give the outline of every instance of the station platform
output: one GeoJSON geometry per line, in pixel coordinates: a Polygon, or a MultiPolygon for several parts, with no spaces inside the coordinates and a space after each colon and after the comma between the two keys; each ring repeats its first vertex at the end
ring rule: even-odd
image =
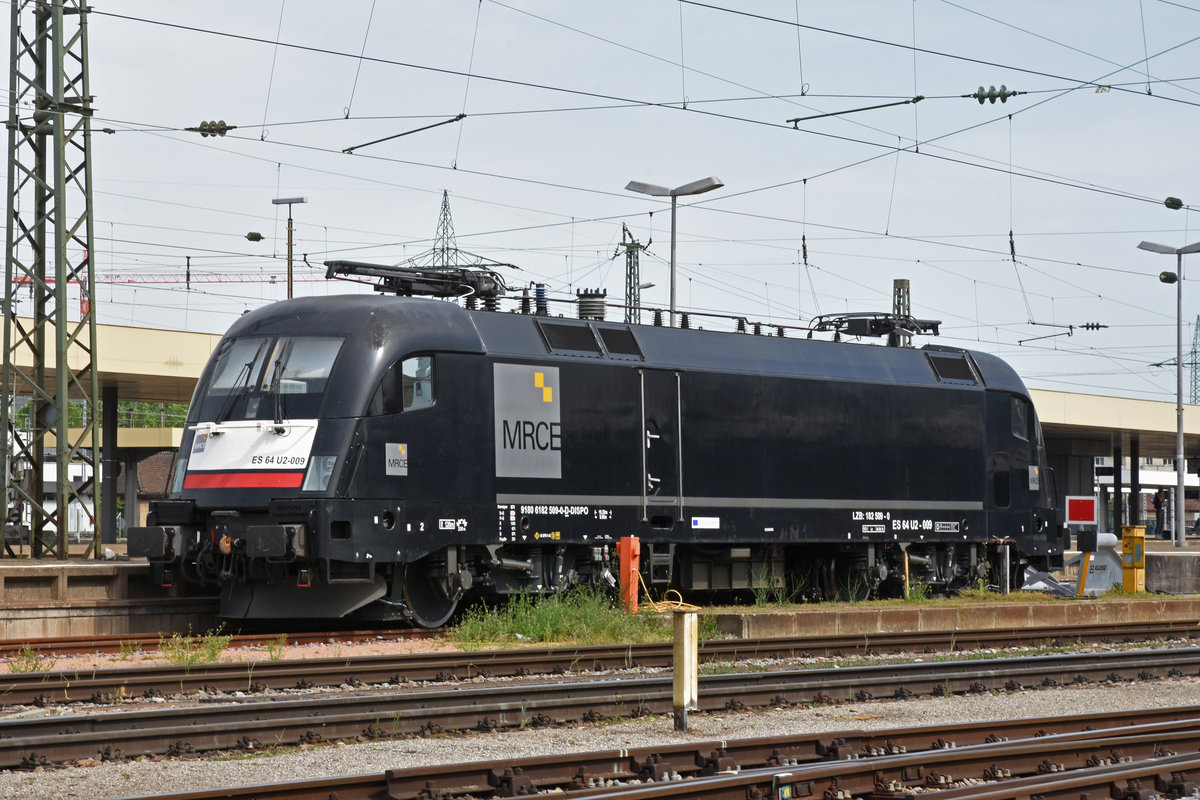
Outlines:
{"type": "Polygon", "coordinates": [[[203,631],[211,627],[216,608],[216,598],[176,598],[167,596],[162,588],[151,584],[149,566],[143,561],[73,559],[63,561],[12,559],[0,559],[0,639],[17,640],[32,638],[76,637],[194,630],[203,631]]]}
{"type": "MultiPolygon", "coordinates": [[[[745,638],[826,634],[864,634],[902,630],[953,630],[1060,626],[1065,630],[1081,625],[1119,622],[1200,620],[1200,538],[1192,538],[1187,548],[1176,548],[1170,541],[1148,540],[1146,544],[1146,595],[1138,598],[1059,598],[1038,602],[932,602],[921,604],[874,602],[717,612],[722,633],[745,638]]],[[[149,567],[144,561],[86,559],[74,557],[66,561],[38,561],[16,558],[0,559],[0,639],[49,638],[208,630],[216,623],[216,597],[172,597],[151,582],[149,567]]],[[[1076,579],[1069,571],[1061,576],[1066,582],[1076,579]]]]}
{"type": "Polygon", "coordinates": [[[1035,602],[1008,601],[986,602],[932,601],[916,604],[887,601],[756,609],[716,614],[720,633],[736,638],[756,638],[831,635],[865,635],[905,631],[947,631],[1060,627],[1068,640],[1071,629],[1086,625],[1147,622],[1200,622],[1200,596],[1142,597],[1130,598],[1058,598],[1035,602]]]}
{"type": "MultiPolygon", "coordinates": [[[[1145,546],[1146,591],[1151,594],[1182,595],[1200,594],[1200,537],[1188,537],[1186,547],[1175,547],[1171,540],[1146,539],[1145,546]]],[[[1075,583],[1078,579],[1077,568],[1069,566],[1059,575],[1065,582],[1075,583]]],[[[1079,555],[1079,551],[1067,551],[1066,556],[1067,562],[1079,555]]]]}

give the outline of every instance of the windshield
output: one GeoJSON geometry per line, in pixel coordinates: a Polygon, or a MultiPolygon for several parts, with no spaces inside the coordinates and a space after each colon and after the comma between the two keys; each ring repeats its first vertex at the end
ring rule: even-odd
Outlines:
{"type": "Polygon", "coordinates": [[[211,421],[313,419],[318,417],[329,375],[343,340],[336,337],[248,337],[225,341],[216,355],[208,383],[198,396],[200,405],[195,416],[196,421],[211,421]]]}

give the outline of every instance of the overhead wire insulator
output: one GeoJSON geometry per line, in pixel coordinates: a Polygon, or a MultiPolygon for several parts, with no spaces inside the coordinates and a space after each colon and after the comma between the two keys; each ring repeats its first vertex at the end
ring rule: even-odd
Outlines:
{"type": "Polygon", "coordinates": [[[215,136],[225,136],[228,130],[236,128],[236,126],[229,126],[224,120],[210,121],[202,121],[197,128],[188,130],[198,131],[202,137],[215,136]]]}
{"type": "Polygon", "coordinates": [[[981,105],[986,101],[994,104],[998,98],[1002,104],[1006,102],[1008,98],[1020,93],[1013,90],[1009,90],[1002,84],[998,89],[994,86],[990,86],[985,90],[983,86],[979,86],[975,93],[966,96],[975,98],[981,105]]]}
{"type": "Polygon", "coordinates": [[[1079,325],[1080,329],[1085,330],[1093,331],[1109,327],[1106,325],[1094,322],[1089,322],[1079,325]]]}

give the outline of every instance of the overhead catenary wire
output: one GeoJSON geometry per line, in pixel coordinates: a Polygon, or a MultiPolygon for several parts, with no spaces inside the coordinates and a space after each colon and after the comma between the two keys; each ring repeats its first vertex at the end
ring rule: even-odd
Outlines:
{"type": "Polygon", "coordinates": [[[351,88],[349,99],[343,110],[343,118],[348,119],[351,114],[351,110],[353,103],[363,62],[363,57],[366,48],[375,11],[376,0],[372,0],[364,33],[358,61],[356,65],[355,73],[351,88]]]}
{"type": "Polygon", "coordinates": [[[272,56],[271,66],[268,75],[266,94],[263,113],[263,123],[260,129],[260,140],[266,140],[268,133],[266,122],[270,104],[270,98],[273,85],[274,74],[278,53],[286,4],[286,0],[280,0],[280,9],[275,41],[272,56]]]}
{"type": "MultiPolygon", "coordinates": [[[[948,0],[938,0],[943,4],[960,10],[968,14],[985,19],[990,22],[1078,54],[1118,67],[1122,65],[1101,55],[1037,33],[1024,27],[1003,20],[999,18],[948,0]]],[[[1146,83],[1155,82],[1167,83],[1189,93],[1196,94],[1200,93],[1187,87],[1180,86],[1178,82],[1173,80],[1152,78],[1149,73],[1149,59],[1145,38],[1143,13],[1142,20],[1144,50],[1146,57],[1143,62],[1145,66],[1146,83]]],[[[1173,3],[1166,3],[1195,11],[1198,10],[1173,3]]],[[[1141,12],[1141,0],[1139,0],[1139,12],[1141,12]]]]}
{"type": "MultiPolygon", "coordinates": [[[[477,0],[476,15],[468,64],[467,74],[464,83],[463,99],[461,111],[455,121],[460,121],[466,117],[468,97],[469,96],[471,76],[474,70],[474,63],[479,26],[482,10],[482,0],[477,0]]],[[[458,127],[454,158],[451,163],[453,167],[457,167],[465,125],[458,127]]]]}
{"type": "MultiPolygon", "coordinates": [[[[716,5],[695,0],[677,0],[682,4],[705,8],[712,10],[761,20],[783,25],[798,25],[804,29],[872,44],[901,49],[912,49],[925,54],[945,58],[1027,74],[1064,80],[1072,80],[1053,73],[980,59],[968,56],[923,48],[862,35],[804,24],[716,5]]],[[[1194,37],[1156,54],[1157,56],[1194,42],[1200,37],[1194,37]]],[[[1106,86],[1097,82],[1106,77],[1082,82],[1089,86],[1096,88],[1106,86]]],[[[1124,65],[1117,72],[1145,63],[1150,58],[1143,58],[1130,65],[1124,65]]],[[[1168,97],[1160,98],[1170,102],[1179,102],[1191,105],[1197,104],[1168,97]]]]}
{"type": "MultiPolygon", "coordinates": [[[[162,25],[216,35],[224,36],[263,43],[268,43],[259,37],[253,37],[240,34],[235,34],[190,26],[117,14],[109,12],[93,12],[97,13],[105,13],[110,16],[123,19],[128,19],[139,22],[162,25]]],[[[599,93],[568,89],[541,84],[500,78],[492,76],[475,76],[481,79],[559,92],[566,92],[610,99],[618,99],[612,96],[599,93]]],[[[372,59],[384,63],[418,69],[423,69],[446,74],[459,75],[464,74],[459,71],[413,64],[386,59],[372,59]]],[[[681,2],[692,4],[766,20],[778,23],[791,24],[790,22],[743,12],[738,12],[716,6],[694,2],[694,0],[681,0],[681,2]]],[[[762,121],[735,117],[731,115],[721,114],[696,109],[683,108],[682,110],[714,116],[720,118],[734,119],[761,125],[772,125],[762,121]]],[[[353,57],[352,55],[328,49],[302,45],[288,44],[287,46],[309,51],[345,57],[353,57]]],[[[826,132],[806,131],[806,133],[841,140],[851,141],[876,147],[881,146],[877,143],[856,140],[826,132]]],[[[980,123],[980,125],[971,126],[930,139],[926,143],[936,141],[988,123],[980,123]]],[[[945,156],[933,156],[953,162],[988,169],[986,165],[975,164],[958,159],[952,159],[945,156]]],[[[918,48],[921,52],[931,52],[948,57],[960,58],[979,63],[986,63],[992,66],[1000,66],[989,62],[984,62],[974,59],[929,51],[918,48]]],[[[841,34],[856,38],[903,48],[903,45],[847,34],[841,34]]],[[[1199,36],[1155,54],[1160,55],[1200,39],[1199,36]]],[[[1109,76],[1105,75],[1097,79],[1078,82],[1084,85],[1100,85],[1096,82],[1109,76]]],[[[670,107],[670,104],[645,102],[644,105],[648,107],[670,107]]],[[[845,166],[840,169],[861,164],[879,157],[881,154],[845,166]]],[[[1022,175],[1034,180],[1050,180],[1032,175],[1022,175]]],[[[1080,187],[1094,191],[1105,192],[1105,190],[1095,187],[1080,187]]],[[[1064,185],[1075,185],[1068,181],[1050,181],[1064,185]]],[[[821,177],[832,173],[832,171],[827,171],[818,175],[809,177],[821,177]]],[[[1015,67],[1008,66],[1004,68],[1022,71],[1030,71],[1015,67]]],[[[826,29],[813,28],[813,26],[802,26],[826,32],[831,32],[826,29]]],[[[1159,202],[1155,199],[1141,198],[1147,202],[1159,202]]],[[[889,155],[891,149],[889,145],[887,151],[889,155]]],[[[788,184],[783,184],[775,184],[775,186],[788,184]]],[[[764,189],[771,187],[760,187],[764,189]]]]}
{"type": "MultiPolygon", "coordinates": [[[[824,234],[829,234],[834,232],[828,229],[824,230],[819,228],[815,228],[816,233],[816,237],[814,241],[821,241],[824,234]]],[[[888,221],[883,230],[884,235],[889,235],[894,232],[891,229],[891,216],[889,212],[888,221]]],[[[876,231],[870,230],[864,230],[863,235],[866,237],[879,235],[876,231]]],[[[915,236],[908,240],[914,242],[918,242],[925,241],[925,237],[915,236]]],[[[1027,242],[1023,247],[1023,258],[1028,257],[1025,251],[1029,250],[1029,244],[1027,240],[1022,240],[1027,242]]],[[[894,148],[889,148],[892,156],[898,160],[899,155],[894,148]]],[[[984,238],[974,239],[972,243],[986,243],[989,241],[984,238]]],[[[1059,259],[1065,265],[1070,265],[1071,263],[1070,259],[1059,259]]],[[[1067,270],[1055,270],[1051,269],[1050,271],[1055,271],[1061,274],[1069,274],[1067,270]]],[[[850,227],[867,228],[872,228],[875,226],[852,226],[850,227]]],[[[1009,173],[1009,181],[1012,182],[1014,178],[1011,171],[1009,173]]],[[[588,187],[580,187],[572,187],[577,190],[581,189],[586,191],[588,187]]],[[[970,242],[973,240],[959,239],[958,242],[970,242]]],[[[717,213],[721,213],[721,209],[717,208],[712,209],[717,213]]],[[[496,230],[503,228],[503,226],[488,226],[498,229],[496,230]]],[[[487,236],[487,231],[480,231],[481,235],[487,236]]],[[[530,226],[529,230],[536,230],[537,226],[530,226]]],[[[1046,255],[1055,255],[1055,254],[1047,250],[1046,255]]],[[[692,101],[692,105],[698,105],[699,101],[692,101]]],[[[1010,224],[1010,231],[1014,230],[1016,227],[1010,224]]],[[[1030,297],[1036,297],[1037,295],[1031,292],[1030,297]]],[[[540,209],[535,209],[540,213],[546,213],[540,209]]],[[[994,250],[999,248],[992,247],[983,249],[990,249],[994,250]]],[[[518,175],[513,177],[517,178],[526,177],[518,175]]],[[[794,245],[787,248],[790,250],[794,249],[794,245]]],[[[926,226],[929,227],[934,227],[934,232],[936,232],[936,226],[926,226]]],[[[1053,266],[1047,261],[1048,268],[1053,266]]],[[[1034,250],[1043,249],[1039,247],[1035,247],[1034,250]]],[[[564,181],[564,183],[570,183],[573,181],[564,181]]],[[[924,145],[922,145],[921,150],[925,149],[924,145]]],[[[331,246],[337,247],[338,245],[335,244],[331,246]]],[[[1034,263],[1038,261],[1033,258],[1034,263]]],[[[418,162],[424,159],[417,159],[418,162]]],[[[777,216],[787,216],[785,215],[774,215],[777,216]]],[[[864,241],[869,241],[869,239],[864,239],[864,241]]],[[[818,244],[818,249],[822,246],[818,244]]],[[[798,32],[799,28],[794,29],[798,32]]],[[[1012,248],[1011,243],[1010,245],[1010,251],[1012,248]]],[[[548,225],[547,227],[552,227],[552,225],[548,225]]],[[[806,246],[808,243],[806,240],[805,242],[806,246]]],[[[1032,283],[1030,288],[1034,287],[1032,283]]],[[[1011,154],[1010,156],[1010,164],[1011,162],[1011,154]]],[[[1157,202],[1156,198],[1153,202],[1157,202]]],[[[861,250],[864,248],[856,248],[861,250]]],[[[811,278],[811,270],[809,273],[811,278]]],[[[1096,265],[1099,266],[1106,266],[1104,265],[1096,265]]]]}

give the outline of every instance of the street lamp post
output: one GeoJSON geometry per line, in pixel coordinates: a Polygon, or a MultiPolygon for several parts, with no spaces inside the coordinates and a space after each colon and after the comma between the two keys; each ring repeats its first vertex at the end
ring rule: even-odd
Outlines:
{"type": "Polygon", "coordinates": [[[676,218],[677,197],[700,194],[722,187],[724,183],[718,178],[712,176],[672,189],[661,186],[631,180],[624,189],[653,196],[671,197],[671,235],[670,258],[670,290],[669,323],[671,327],[675,327],[676,305],[676,218]]]}
{"type": "Polygon", "coordinates": [[[1177,357],[1176,361],[1177,393],[1176,469],[1177,481],[1175,505],[1174,536],[1174,546],[1186,548],[1184,487],[1185,481],[1184,456],[1183,388],[1183,361],[1182,290],[1184,274],[1182,267],[1182,255],[1200,252],[1200,241],[1181,248],[1176,248],[1151,242],[1143,241],[1137,245],[1139,249],[1162,254],[1174,254],[1177,258],[1177,272],[1160,272],[1160,282],[1177,284],[1177,357]]]}
{"type": "Polygon", "coordinates": [[[286,198],[274,198],[271,204],[288,206],[287,233],[287,298],[291,299],[293,295],[293,229],[292,204],[298,204],[307,203],[307,197],[290,197],[286,198]]]}

